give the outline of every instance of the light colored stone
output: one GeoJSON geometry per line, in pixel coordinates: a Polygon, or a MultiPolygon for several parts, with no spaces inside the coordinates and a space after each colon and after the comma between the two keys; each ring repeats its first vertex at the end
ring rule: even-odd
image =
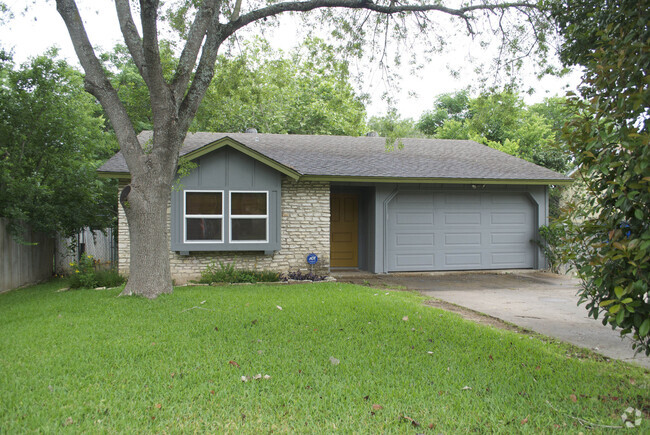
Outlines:
{"type": "MultiPolygon", "coordinates": [[[[236,267],[243,269],[270,270],[283,273],[300,270],[309,273],[310,267],[306,261],[307,254],[314,253],[320,258],[314,269],[314,274],[329,275],[330,255],[330,187],[328,182],[298,182],[283,176],[281,198],[281,249],[271,255],[266,255],[262,252],[193,252],[188,256],[182,256],[170,250],[170,258],[172,277],[177,285],[199,279],[201,273],[209,264],[222,262],[226,264],[235,263],[236,267]]],[[[121,274],[128,275],[130,253],[129,232],[123,208],[118,200],[118,267],[121,274]]],[[[128,182],[120,181],[118,196],[128,182]]],[[[168,231],[171,222],[168,218],[168,231]]]]}

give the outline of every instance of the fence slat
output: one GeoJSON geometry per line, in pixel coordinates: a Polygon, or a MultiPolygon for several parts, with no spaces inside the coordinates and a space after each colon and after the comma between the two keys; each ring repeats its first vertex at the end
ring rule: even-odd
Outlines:
{"type": "Polygon", "coordinates": [[[7,221],[0,217],[0,292],[7,291],[22,286],[48,279],[52,276],[54,255],[54,239],[45,235],[30,231],[27,238],[29,242],[38,243],[34,245],[23,245],[15,242],[7,230],[7,221]]]}

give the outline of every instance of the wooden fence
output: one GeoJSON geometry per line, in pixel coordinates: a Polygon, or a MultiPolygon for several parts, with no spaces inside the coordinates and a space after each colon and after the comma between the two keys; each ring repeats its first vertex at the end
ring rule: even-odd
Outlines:
{"type": "Polygon", "coordinates": [[[22,286],[48,279],[52,276],[55,246],[54,239],[43,234],[30,231],[26,240],[37,245],[24,245],[16,242],[7,231],[5,219],[0,218],[0,293],[22,286]]]}

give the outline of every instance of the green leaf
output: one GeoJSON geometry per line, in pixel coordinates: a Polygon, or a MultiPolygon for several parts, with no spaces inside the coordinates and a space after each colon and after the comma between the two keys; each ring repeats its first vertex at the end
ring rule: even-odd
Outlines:
{"type": "Polygon", "coordinates": [[[618,313],[622,306],[623,305],[618,304],[617,305],[613,305],[609,310],[609,313],[613,315],[617,313],[618,313]]]}
{"type": "Polygon", "coordinates": [[[639,329],[639,337],[643,337],[647,336],[650,331],[650,318],[648,318],[644,320],[639,329]]]}
{"type": "Polygon", "coordinates": [[[616,286],[614,290],[615,293],[617,297],[618,298],[620,299],[626,292],[624,288],[620,286],[616,286]]]}
{"type": "Polygon", "coordinates": [[[641,209],[636,209],[634,213],[635,217],[640,220],[643,220],[643,213],[641,209]]]}
{"type": "Polygon", "coordinates": [[[605,300],[601,302],[600,302],[599,306],[602,307],[606,307],[617,301],[615,299],[611,299],[609,300],[605,300]]]}
{"type": "Polygon", "coordinates": [[[617,325],[621,326],[622,325],[625,318],[625,310],[620,310],[616,316],[616,321],[617,325]]]}

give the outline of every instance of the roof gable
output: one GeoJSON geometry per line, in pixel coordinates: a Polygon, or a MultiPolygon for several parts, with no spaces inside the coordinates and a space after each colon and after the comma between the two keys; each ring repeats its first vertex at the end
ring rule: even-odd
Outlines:
{"type": "Polygon", "coordinates": [[[294,170],[276,161],[269,158],[263,154],[256,151],[231,138],[226,136],[215,141],[193,150],[185,153],[181,153],[182,157],[188,160],[193,160],[204,155],[222,148],[228,146],[292,178],[296,180],[300,178],[300,174],[294,170]]]}

